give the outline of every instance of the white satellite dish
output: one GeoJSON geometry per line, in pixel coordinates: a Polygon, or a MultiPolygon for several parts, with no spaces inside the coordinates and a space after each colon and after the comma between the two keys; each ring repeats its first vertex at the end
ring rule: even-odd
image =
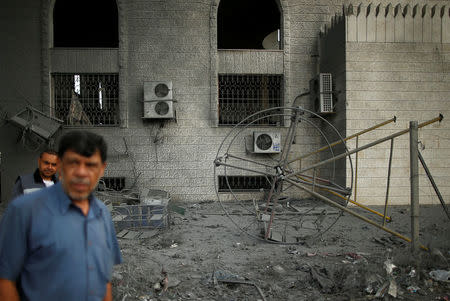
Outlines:
{"type": "Polygon", "coordinates": [[[280,49],[280,30],[278,29],[269,34],[265,37],[262,43],[264,49],[280,49]]]}

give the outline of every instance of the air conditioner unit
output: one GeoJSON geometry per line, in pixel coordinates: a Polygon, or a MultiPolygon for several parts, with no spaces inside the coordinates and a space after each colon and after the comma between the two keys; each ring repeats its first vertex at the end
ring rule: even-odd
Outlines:
{"type": "Polygon", "coordinates": [[[144,118],[161,119],[170,118],[174,118],[174,114],[173,101],[171,100],[163,100],[161,101],[144,101],[144,118]]]}
{"type": "Polygon", "coordinates": [[[144,101],[165,100],[172,100],[172,82],[170,81],[151,81],[149,82],[144,82],[144,101]]]}
{"type": "Polygon", "coordinates": [[[281,151],[281,134],[276,132],[254,132],[253,137],[254,153],[280,153],[281,151]]]}
{"type": "Polygon", "coordinates": [[[144,82],[144,111],[143,118],[160,119],[174,118],[175,115],[172,94],[172,81],[152,81],[150,82],[144,82]]]}
{"type": "Polygon", "coordinates": [[[331,73],[320,73],[314,78],[310,80],[310,96],[314,106],[317,113],[329,113],[333,112],[332,77],[331,73]]]}

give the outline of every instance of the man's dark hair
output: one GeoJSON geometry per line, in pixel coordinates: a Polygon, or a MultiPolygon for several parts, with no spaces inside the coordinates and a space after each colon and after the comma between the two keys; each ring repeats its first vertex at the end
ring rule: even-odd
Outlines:
{"type": "Polygon", "coordinates": [[[42,158],[42,155],[45,153],[52,155],[58,155],[58,153],[53,149],[45,149],[45,150],[41,152],[39,158],[42,158]]]}
{"type": "Polygon", "coordinates": [[[61,139],[59,143],[58,155],[61,159],[67,150],[71,150],[78,154],[86,157],[90,157],[98,150],[100,154],[102,162],[105,162],[107,157],[107,145],[105,141],[102,136],[95,134],[91,132],[81,130],[77,130],[66,133],[61,139]]]}

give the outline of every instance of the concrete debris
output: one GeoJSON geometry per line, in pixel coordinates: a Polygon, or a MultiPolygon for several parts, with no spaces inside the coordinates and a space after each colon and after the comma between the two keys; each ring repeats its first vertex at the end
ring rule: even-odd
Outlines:
{"type": "Polygon", "coordinates": [[[389,284],[389,282],[385,282],[377,291],[375,295],[375,298],[383,298],[385,295],[387,290],[388,290],[390,282],[389,284]]]}
{"type": "MultiPolygon", "coordinates": [[[[331,300],[335,301],[358,300],[443,300],[448,293],[448,283],[434,279],[440,274],[430,272],[441,270],[448,273],[448,267],[442,268],[438,265],[416,265],[410,259],[409,248],[393,246],[391,251],[380,245],[376,245],[365,239],[368,233],[360,233],[361,225],[347,221],[344,214],[344,229],[334,228],[321,239],[313,239],[308,246],[289,245],[283,246],[256,241],[234,231],[233,226],[224,215],[209,215],[206,220],[199,217],[206,212],[217,212],[215,205],[201,203],[193,209],[187,208],[185,217],[175,214],[171,228],[163,230],[152,229],[155,239],[119,239],[125,263],[114,267],[112,279],[114,300],[120,300],[127,294],[126,300],[264,300],[262,296],[268,300],[331,300]],[[207,225],[221,225],[216,229],[208,228],[207,225]],[[168,277],[160,273],[163,265],[168,277]],[[192,220],[195,216],[200,218],[196,221],[192,220]],[[338,241],[329,239],[338,237],[338,241]],[[257,287],[263,292],[261,296],[257,287]]],[[[437,245],[448,258],[448,245],[443,238],[441,243],[437,245]]],[[[421,257],[432,256],[424,251],[421,257]]],[[[128,231],[143,232],[137,229],[126,229],[128,231]]],[[[243,214],[242,220],[247,223],[247,217],[243,214]]],[[[404,217],[409,222],[409,215],[404,217]]],[[[393,215],[398,219],[398,213],[393,215]]]]}
{"type": "Polygon", "coordinates": [[[396,298],[398,293],[398,290],[397,285],[394,279],[391,279],[389,283],[388,294],[393,297],[396,298]]]}
{"type": "Polygon", "coordinates": [[[326,269],[325,268],[319,269],[314,268],[316,267],[311,267],[310,271],[312,276],[319,284],[322,289],[322,292],[327,293],[331,293],[335,285],[333,281],[330,279],[326,269]]]}
{"type": "Polygon", "coordinates": [[[391,259],[387,259],[384,263],[384,267],[386,271],[386,272],[388,275],[392,274],[393,271],[396,267],[397,266],[393,264],[391,259]]]}
{"type": "Polygon", "coordinates": [[[431,276],[431,278],[437,281],[449,282],[450,278],[450,271],[440,270],[434,270],[430,272],[429,271],[429,275],[431,276]]]}
{"type": "Polygon", "coordinates": [[[274,272],[278,274],[285,274],[286,272],[286,270],[282,267],[279,265],[275,265],[273,268],[274,272]]]}
{"type": "Polygon", "coordinates": [[[420,290],[420,288],[416,286],[409,286],[408,288],[407,286],[407,291],[411,293],[415,293],[420,290]]]}
{"type": "Polygon", "coordinates": [[[376,298],[382,298],[388,295],[393,297],[396,298],[398,294],[398,289],[396,281],[393,279],[390,280],[386,282],[380,287],[375,295],[376,298]]]}
{"type": "Polygon", "coordinates": [[[370,272],[366,280],[367,284],[367,287],[365,288],[365,292],[371,295],[377,293],[379,289],[382,285],[384,280],[383,279],[380,275],[371,273],[370,272]]]}

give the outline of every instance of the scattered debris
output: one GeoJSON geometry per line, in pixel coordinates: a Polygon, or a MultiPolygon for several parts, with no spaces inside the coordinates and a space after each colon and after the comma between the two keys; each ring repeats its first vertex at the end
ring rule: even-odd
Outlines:
{"type": "Polygon", "coordinates": [[[88,116],[85,112],[81,103],[78,98],[78,94],[73,90],[72,91],[72,95],[68,113],[67,117],[67,121],[69,125],[91,125],[91,122],[88,116]]]}
{"type": "Polygon", "coordinates": [[[169,210],[173,212],[177,213],[181,215],[185,215],[185,208],[181,207],[171,203],[172,202],[169,202],[168,207],[169,210]]]}
{"type": "MultiPolygon", "coordinates": [[[[413,300],[445,300],[449,285],[445,282],[433,279],[429,273],[434,270],[449,270],[438,266],[417,266],[410,260],[409,249],[404,246],[392,246],[392,251],[380,246],[375,246],[370,243],[359,244],[359,235],[351,236],[362,228],[355,224],[350,230],[333,228],[330,237],[343,237],[334,245],[330,243],[329,237],[313,240],[306,246],[291,245],[285,246],[255,242],[245,236],[238,235],[225,216],[209,214],[207,220],[200,217],[206,212],[216,212],[212,204],[207,208],[202,202],[194,211],[187,209],[184,216],[175,216],[170,228],[162,230],[152,229],[156,239],[119,239],[125,263],[114,268],[112,280],[115,299],[120,300],[128,293],[125,301],[138,300],[264,300],[262,296],[269,300],[413,300]],[[209,226],[221,225],[216,230],[209,226]],[[160,272],[163,266],[167,276],[160,272]],[[194,216],[199,217],[198,221],[192,220],[194,216]],[[350,243],[345,243],[343,239],[347,239],[350,243]]],[[[445,242],[438,244],[444,256],[448,256],[445,242]]],[[[144,232],[139,229],[125,229],[129,231],[144,232]]],[[[422,253],[427,258],[431,256],[427,253],[422,253]]]]}
{"type": "Polygon", "coordinates": [[[322,292],[327,293],[331,293],[335,285],[334,283],[329,277],[325,268],[319,269],[314,268],[316,267],[311,267],[310,271],[312,276],[319,284],[322,289],[322,292]]]}
{"type": "Polygon", "coordinates": [[[398,293],[398,290],[396,281],[393,279],[391,279],[389,283],[388,294],[393,297],[396,298],[398,293]]]}
{"type": "Polygon", "coordinates": [[[408,288],[407,286],[407,291],[411,293],[415,293],[420,290],[420,288],[416,286],[409,286],[408,288]]]}
{"type": "Polygon", "coordinates": [[[220,279],[219,282],[225,283],[240,284],[251,285],[255,287],[260,295],[263,301],[266,301],[266,299],[260,287],[255,284],[254,282],[239,280],[232,280],[220,279]]]}
{"type": "Polygon", "coordinates": [[[449,282],[450,278],[450,271],[440,270],[434,270],[429,273],[429,274],[431,277],[433,279],[437,281],[449,282]]]}
{"type": "Polygon", "coordinates": [[[125,229],[124,229],[115,235],[119,238],[128,239],[143,239],[150,238],[156,235],[159,232],[156,230],[148,230],[136,231],[125,229]]]}
{"type": "Polygon", "coordinates": [[[390,275],[391,275],[393,271],[396,267],[392,262],[392,260],[391,259],[388,259],[384,262],[384,266],[387,274],[390,275]]]}

